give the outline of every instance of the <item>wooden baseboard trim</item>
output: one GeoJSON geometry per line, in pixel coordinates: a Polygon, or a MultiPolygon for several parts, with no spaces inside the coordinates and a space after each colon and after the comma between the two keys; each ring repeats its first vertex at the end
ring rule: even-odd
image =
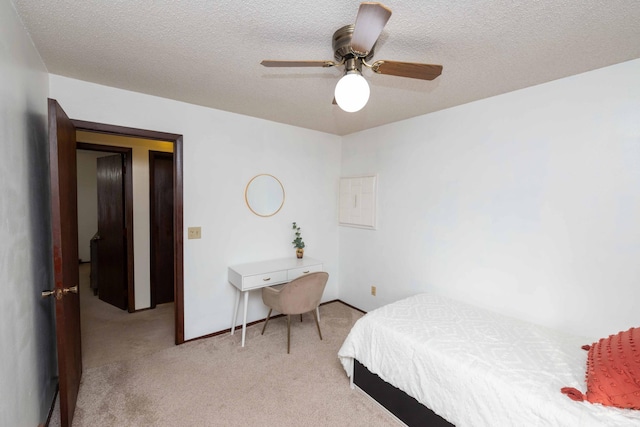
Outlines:
{"type": "Polygon", "coordinates": [[[363,314],[366,314],[367,312],[354,306],[347,303],[341,300],[337,299],[329,302],[338,302],[363,314]]]}
{"type": "MultiPolygon", "coordinates": [[[[227,328],[216,332],[184,341],[184,343],[192,342],[217,336],[231,332],[231,328],[227,328]]],[[[338,299],[334,299],[320,304],[320,306],[333,303],[340,303],[349,307],[366,315],[366,312],[358,308],[344,302],[338,299]]],[[[263,322],[267,319],[265,318],[247,323],[247,327],[263,322]]],[[[277,314],[279,315],[272,316],[271,319],[279,318],[285,316],[282,314],[277,314]]],[[[236,326],[235,330],[242,329],[242,324],[236,326]]]]}

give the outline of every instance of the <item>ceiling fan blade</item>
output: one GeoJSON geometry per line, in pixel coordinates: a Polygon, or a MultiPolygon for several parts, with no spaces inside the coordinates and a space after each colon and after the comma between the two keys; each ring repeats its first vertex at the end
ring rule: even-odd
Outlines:
{"type": "Polygon", "coordinates": [[[266,67],[329,67],[337,65],[334,61],[324,61],[320,60],[310,61],[291,61],[269,60],[263,60],[260,64],[266,67]]]}
{"type": "Polygon", "coordinates": [[[359,8],[355,23],[351,41],[351,47],[353,51],[360,55],[365,56],[369,53],[375,44],[392,13],[390,9],[380,3],[368,2],[362,2],[359,8]]]}
{"type": "Polygon", "coordinates": [[[380,74],[391,75],[424,80],[432,80],[438,77],[442,72],[443,67],[440,65],[417,63],[393,61],[379,60],[372,64],[371,68],[375,72],[380,74]]]}

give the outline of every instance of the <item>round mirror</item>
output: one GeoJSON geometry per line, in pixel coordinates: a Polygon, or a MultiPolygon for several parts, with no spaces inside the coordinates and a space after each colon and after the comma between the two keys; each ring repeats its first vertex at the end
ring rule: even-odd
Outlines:
{"type": "Polygon", "coordinates": [[[260,174],[251,179],[247,185],[245,191],[245,198],[247,205],[252,212],[258,216],[267,217],[274,215],[281,209],[284,203],[284,188],[278,179],[271,175],[267,174],[260,174]]]}

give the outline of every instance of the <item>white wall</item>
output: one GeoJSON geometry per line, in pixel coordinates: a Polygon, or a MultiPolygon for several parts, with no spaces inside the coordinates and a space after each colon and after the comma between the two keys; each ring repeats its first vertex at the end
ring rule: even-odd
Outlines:
{"type": "MultiPolygon", "coordinates": [[[[336,190],[340,172],[340,137],[170,100],[93,84],[50,74],[50,97],[57,99],[71,118],[180,134],[184,136],[184,202],[185,338],[190,339],[230,327],[235,292],[227,280],[227,267],[234,264],[293,255],[291,221],[297,221],[301,225],[306,244],[305,255],[323,260],[330,277],[323,300],[338,299],[338,239],[336,190]],[[285,205],[277,215],[266,219],[250,213],[244,202],[244,189],[249,180],[258,173],[273,173],[284,185],[286,196],[285,205]],[[202,240],[188,240],[186,234],[188,226],[202,226],[202,240]]],[[[253,321],[267,316],[258,291],[250,296],[248,321],[253,321]]]]}
{"type": "Polygon", "coordinates": [[[48,76],[44,66],[10,1],[0,1],[0,146],[2,150],[0,157],[0,296],[0,421],[1,426],[35,426],[45,421],[55,390],[57,371],[56,362],[53,299],[41,300],[40,292],[53,286],[51,246],[47,121],[48,76]]]}
{"type": "Polygon", "coordinates": [[[105,156],[112,155],[112,153],[99,152],[82,150],[77,150],[77,199],[78,221],[78,239],[79,259],[83,262],[89,262],[91,258],[90,253],[90,241],[97,231],[97,158],[105,156]]]}
{"type": "MultiPolygon", "coordinates": [[[[150,226],[149,171],[149,151],[173,152],[173,144],[168,142],[118,136],[90,132],[78,131],[77,136],[78,141],[88,143],[132,148],[133,217],[134,271],[134,289],[135,309],[140,310],[150,307],[150,226]]],[[[94,208],[95,215],[91,226],[94,231],[83,235],[83,239],[91,238],[97,230],[97,172],[95,160],[96,156],[93,156],[92,178],[87,178],[91,181],[93,196],[92,201],[94,208]]],[[[86,185],[86,182],[80,183],[81,178],[78,174],[78,186],[86,185]]],[[[79,238],[80,247],[86,243],[79,238]]],[[[97,157],[103,157],[103,153],[97,157]]]]}
{"type": "Polygon", "coordinates": [[[341,299],[366,310],[423,291],[444,294],[534,322],[586,336],[603,336],[640,325],[640,184],[640,59],[579,75],[343,137],[342,176],[379,173],[379,227],[377,232],[340,227],[340,253],[341,299]],[[370,285],[377,285],[377,297],[370,296],[370,285]]]}

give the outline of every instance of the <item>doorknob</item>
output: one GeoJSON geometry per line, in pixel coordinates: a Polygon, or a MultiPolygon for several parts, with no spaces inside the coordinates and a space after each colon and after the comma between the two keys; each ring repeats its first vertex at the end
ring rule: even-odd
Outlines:
{"type": "Polygon", "coordinates": [[[78,294],[78,287],[76,284],[75,286],[67,288],[65,288],[62,290],[63,294],[72,293],[78,294]]]}
{"type": "Polygon", "coordinates": [[[41,295],[43,299],[44,298],[56,294],[56,290],[48,290],[46,291],[42,291],[41,295]]]}
{"type": "Polygon", "coordinates": [[[67,294],[70,293],[78,293],[78,287],[76,284],[75,286],[67,288],[50,290],[40,292],[43,298],[54,295],[58,300],[62,299],[62,296],[67,294]]]}

